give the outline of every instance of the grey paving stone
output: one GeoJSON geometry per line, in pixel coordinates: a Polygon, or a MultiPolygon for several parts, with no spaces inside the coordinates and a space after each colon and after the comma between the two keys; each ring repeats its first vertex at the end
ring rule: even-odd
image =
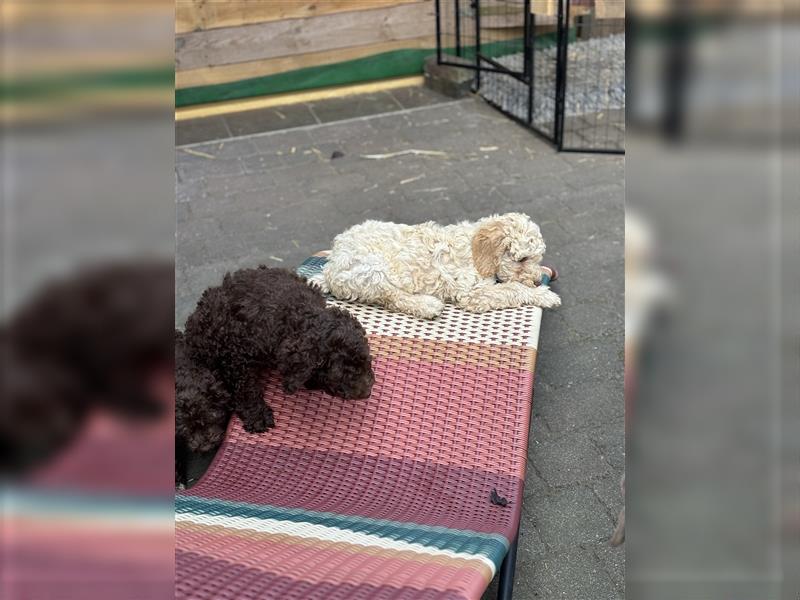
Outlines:
{"type": "Polygon", "coordinates": [[[588,153],[566,152],[560,155],[563,159],[571,164],[584,168],[590,168],[598,166],[612,166],[616,167],[619,163],[624,163],[624,157],[619,155],[600,153],[588,153]]]}
{"type": "Polygon", "coordinates": [[[328,165],[318,161],[312,165],[297,165],[268,171],[273,181],[272,190],[274,194],[293,197],[296,202],[304,199],[303,193],[307,192],[309,189],[321,186],[327,182],[334,183],[337,178],[337,173],[328,165]]]}
{"type": "Polygon", "coordinates": [[[182,182],[178,185],[176,185],[175,196],[177,204],[178,203],[190,202],[195,199],[204,197],[207,193],[207,183],[203,178],[187,182],[182,182]]]}
{"type": "Polygon", "coordinates": [[[621,160],[588,168],[578,168],[573,170],[569,178],[566,179],[566,183],[575,190],[583,190],[601,184],[617,184],[624,179],[624,161],[621,160]]]}
{"type": "Polygon", "coordinates": [[[537,411],[546,421],[552,433],[561,434],[577,430],[583,430],[596,425],[622,421],[624,414],[624,402],[622,381],[601,379],[562,386],[554,387],[545,382],[537,387],[537,411]]]}
{"type": "Polygon", "coordinates": [[[625,589],[625,544],[614,548],[606,542],[602,541],[594,544],[587,545],[587,547],[602,565],[618,592],[624,597],[625,589]]]}
{"type": "Polygon", "coordinates": [[[345,216],[354,224],[366,219],[365,214],[370,210],[373,218],[377,215],[380,219],[390,219],[393,215],[391,208],[399,201],[403,201],[402,195],[392,194],[390,190],[376,184],[370,185],[368,181],[360,191],[340,193],[332,197],[332,203],[336,211],[345,216]]]}
{"type": "Polygon", "coordinates": [[[178,202],[176,205],[176,227],[180,227],[185,225],[190,222],[191,214],[187,202],[178,202]]]}
{"type": "Polygon", "coordinates": [[[579,239],[590,241],[597,239],[605,239],[618,240],[624,238],[624,216],[619,209],[620,202],[624,200],[624,190],[615,186],[610,192],[615,197],[604,203],[596,202],[597,194],[593,198],[593,206],[581,208],[575,198],[568,195],[562,198],[563,205],[571,209],[573,213],[559,217],[559,221],[565,229],[568,229],[572,239],[579,239]]]}
{"type": "Polygon", "coordinates": [[[577,546],[566,550],[546,555],[534,564],[531,586],[527,588],[525,598],[548,600],[616,600],[624,597],[611,580],[603,565],[589,549],[577,546]]]}
{"type": "Polygon", "coordinates": [[[292,146],[283,150],[279,150],[268,153],[262,153],[246,157],[241,160],[245,173],[262,173],[281,168],[309,165],[320,162],[321,158],[319,154],[307,146],[292,146]]]}
{"type": "Polygon", "coordinates": [[[318,122],[306,104],[296,104],[274,108],[268,108],[231,114],[224,117],[232,136],[238,136],[270,131],[290,129],[313,124],[318,122]]]}
{"type": "MultiPolygon", "coordinates": [[[[191,212],[194,218],[217,218],[235,212],[248,212],[273,200],[266,188],[238,192],[210,194],[200,197],[196,197],[188,202],[191,207],[191,212]]],[[[218,243],[223,241],[218,239],[218,243]]]]}
{"type": "Polygon", "coordinates": [[[310,144],[312,140],[308,127],[305,129],[296,129],[281,131],[269,132],[262,135],[257,135],[251,136],[245,139],[253,144],[259,153],[272,153],[278,151],[287,151],[293,146],[300,146],[310,144]]]}
{"type": "Polygon", "coordinates": [[[504,206],[507,202],[498,185],[490,182],[470,188],[466,191],[458,195],[459,202],[466,217],[470,219],[476,219],[493,214],[497,212],[507,212],[505,211],[498,211],[498,207],[504,206]]]}
{"type": "Polygon", "coordinates": [[[580,382],[606,380],[619,382],[623,380],[623,339],[615,337],[580,343],[553,349],[553,351],[540,353],[537,359],[537,367],[540,372],[554,372],[560,374],[558,379],[549,378],[550,384],[557,387],[567,387],[580,382]]]}
{"type": "MultiPolygon", "coordinates": [[[[531,182],[536,178],[551,175],[557,175],[564,178],[565,190],[570,188],[567,184],[573,173],[573,167],[558,154],[554,153],[527,153],[523,154],[520,152],[509,158],[502,165],[503,171],[510,177],[517,176],[531,182]]],[[[544,143],[537,140],[536,143],[544,143]]]]}
{"type": "Polygon", "coordinates": [[[373,119],[360,120],[355,123],[342,123],[334,122],[321,125],[307,131],[314,145],[328,143],[335,144],[335,147],[348,154],[352,154],[381,149],[386,138],[376,134],[372,126],[373,119]]]}
{"type": "Polygon", "coordinates": [[[378,135],[399,136],[401,132],[413,126],[410,115],[407,111],[400,111],[398,112],[385,114],[369,120],[369,125],[378,135]]]}
{"type": "Polygon", "coordinates": [[[245,174],[227,177],[221,177],[208,179],[205,183],[204,196],[212,198],[217,198],[230,195],[236,193],[257,190],[274,190],[274,177],[266,172],[265,173],[245,174]]]}
{"type": "Polygon", "coordinates": [[[176,235],[176,254],[180,255],[187,264],[201,265],[215,259],[213,241],[221,238],[221,231],[217,222],[212,218],[193,220],[192,227],[178,227],[176,235]]]}
{"type": "Polygon", "coordinates": [[[593,185],[586,189],[571,191],[565,188],[561,195],[569,204],[572,209],[574,215],[579,218],[585,213],[590,215],[595,214],[599,214],[608,207],[612,207],[617,206],[624,201],[625,189],[622,181],[610,184],[601,184],[593,185]]]}
{"type": "Polygon", "coordinates": [[[408,114],[412,128],[417,128],[422,129],[434,127],[438,127],[444,133],[451,131],[452,127],[468,125],[468,123],[477,121],[472,108],[476,105],[471,101],[460,101],[444,105],[433,106],[425,110],[409,112],[408,114]],[[469,106],[467,110],[465,104],[469,106]]]}
{"type": "Polygon", "coordinates": [[[529,206],[539,220],[550,216],[546,211],[554,205],[563,205],[566,209],[557,213],[565,215],[568,202],[558,199],[558,193],[564,189],[564,180],[559,176],[549,174],[531,178],[519,176],[502,183],[499,188],[503,194],[520,207],[529,206]]]}
{"type": "Polygon", "coordinates": [[[538,473],[533,463],[529,459],[525,478],[524,499],[524,508],[535,511],[536,509],[538,500],[552,494],[552,488],[538,473]]]}
{"type": "MultiPolygon", "coordinates": [[[[566,325],[558,310],[552,310],[547,313],[547,320],[544,322],[540,332],[539,349],[541,353],[559,352],[566,346],[573,344],[575,340],[571,338],[566,325]]],[[[557,293],[561,292],[557,282],[550,287],[557,293]]],[[[546,380],[542,385],[547,385],[546,380]]]]}
{"type": "Polygon", "coordinates": [[[622,271],[623,265],[620,264],[619,259],[624,250],[624,245],[622,239],[601,239],[587,240],[579,239],[568,247],[549,248],[549,255],[561,258],[558,264],[565,268],[569,267],[577,271],[588,271],[592,268],[613,266],[622,271]]]}
{"type": "Polygon", "coordinates": [[[400,192],[407,200],[402,203],[392,203],[392,212],[396,215],[395,219],[399,222],[420,223],[430,220],[446,223],[453,223],[453,215],[458,214],[462,205],[459,198],[464,194],[457,191],[437,191],[428,193],[420,192],[400,192]]]}
{"type": "Polygon", "coordinates": [[[585,303],[597,305],[615,303],[620,295],[624,293],[624,264],[595,265],[586,269],[579,264],[569,263],[561,258],[567,255],[558,246],[549,243],[546,255],[547,262],[556,266],[559,271],[559,280],[553,284],[553,288],[560,294],[563,308],[585,303]]]}
{"type": "Polygon", "coordinates": [[[607,539],[613,526],[604,506],[596,497],[591,489],[581,484],[577,484],[550,496],[541,499],[537,502],[533,513],[528,515],[530,520],[534,520],[538,530],[550,550],[563,550],[573,547],[577,544],[588,544],[607,539]]]}
{"type": "Polygon", "coordinates": [[[444,95],[424,87],[414,86],[396,89],[389,92],[403,108],[413,108],[423,106],[427,106],[451,101],[452,99],[444,95]]]}
{"type": "Polygon", "coordinates": [[[534,464],[544,480],[553,487],[563,487],[604,477],[611,472],[611,467],[600,455],[596,447],[587,433],[578,432],[565,435],[543,443],[535,443],[529,450],[529,460],[534,464]]]}
{"type": "Polygon", "coordinates": [[[377,93],[331,99],[319,102],[310,103],[311,108],[321,122],[330,122],[401,110],[405,108],[389,92],[378,92],[377,93]]]}
{"type": "Polygon", "coordinates": [[[624,326],[624,295],[620,289],[616,294],[611,295],[606,303],[593,302],[587,302],[565,306],[558,311],[558,317],[564,320],[572,339],[576,341],[602,338],[619,332],[624,326]]]}
{"type": "Polygon", "coordinates": [[[244,172],[242,161],[238,158],[213,159],[201,156],[195,156],[183,154],[176,157],[176,168],[179,181],[184,182],[193,181],[199,179],[209,179],[219,177],[228,177],[242,175],[244,172]]]}
{"type": "Polygon", "coordinates": [[[253,141],[249,139],[215,139],[217,140],[204,144],[194,145],[189,148],[178,148],[177,156],[197,156],[198,153],[207,154],[217,159],[240,158],[248,156],[257,153],[258,151],[253,141]]]}
{"type": "Polygon", "coordinates": [[[624,421],[620,420],[615,420],[601,427],[597,427],[592,430],[590,434],[591,439],[597,446],[601,454],[601,457],[619,473],[623,471],[625,467],[624,421]]]}
{"type": "Polygon", "coordinates": [[[176,122],[175,127],[175,143],[177,146],[202,142],[230,137],[230,133],[222,117],[209,117],[211,118],[193,119],[176,122]]]}
{"type": "Polygon", "coordinates": [[[348,155],[345,159],[334,161],[330,165],[341,174],[360,173],[373,185],[386,189],[398,187],[401,181],[411,180],[420,175],[431,176],[430,169],[440,167],[431,161],[426,163],[407,157],[401,157],[384,160],[373,160],[365,159],[358,155],[352,156],[348,155]]]}
{"type": "MultiPolygon", "coordinates": [[[[454,160],[459,160],[465,157],[472,157],[477,158],[479,154],[476,147],[465,147],[459,124],[446,117],[439,120],[434,125],[422,125],[412,124],[409,128],[398,131],[396,136],[388,140],[398,147],[404,145],[411,148],[444,152],[448,153],[454,160]]],[[[414,114],[409,115],[413,118],[414,114]]]]}
{"type": "Polygon", "coordinates": [[[621,477],[618,473],[614,473],[605,478],[590,482],[593,491],[602,504],[606,507],[607,513],[616,526],[619,513],[624,504],[624,500],[620,485],[621,481],[621,477]]]}

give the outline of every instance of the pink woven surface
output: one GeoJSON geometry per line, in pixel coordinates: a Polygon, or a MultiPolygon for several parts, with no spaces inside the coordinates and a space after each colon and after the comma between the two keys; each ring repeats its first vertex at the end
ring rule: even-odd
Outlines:
{"type": "MultiPolygon", "coordinates": [[[[322,392],[310,393],[304,403],[290,401],[280,393],[278,380],[267,381],[266,392],[278,423],[293,423],[292,427],[280,431],[278,435],[261,437],[245,435],[237,438],[242,444],[340,452],[362,456],[376,456],[473,468],[520,477],[524,463],[511,454],[499,454],[491,442],[507,432],[503,423],[521,420],[523,415],[516,414],[526,407],[513,403],[495,402],[482,391],[481,381],[487,379],[499,382],[495,391],[498,397],[512,397],[530,392],[529,378],[520,370],[514,378],[514,372],[468,366],[437,365],[379,359],[374,362],[377,372],[384,375],[376,382],[374,393],[380,401],[352,402],[344,411],[339,402],[328,402],[322,392]],[[473,390],[463,394],[449,394],[446,402],[442,402],[441,393],[465,388],[473,390]],[[403,378],[411,372],[416,373],[416,380],[403,378]]],[[[522,440],[511,438],[503,442],[522,450],[522,440]]]]}
{"type": "Polygon", "coordinates": [[[354,312],[368,328],[377,381],[369,400],[343,401],[313,390],[286,396],[276,375],[265,379],[265,397],[275,412],[276,428],[258,436],[246,433],[237,419],[232,420],[226,440],[206,476],[184,496],[223,503],[207,520],[197,513],[178,523],[178,598],[480,598],[500,559],[463,541],[452,547],[436,542],[435,535],[490,536],[507,542],[515,538],[521,508],[540,310],[532,307],[495,312],[485,319],[448,307],[440,327],[374,308],[358,306],[354,312]],[[380,531],[365,540],[338,525],[320,529],[274,518],[237,517],[238,506],[276,509],[384,522],[419,530],[382,543],[380,531]],[[511,502],[500,507],[489,500],[493,489],[511,502]],[[488,322],[494,329],[489,336],[482,330],[488,322]]]}
{"type": "Polygon", "coordinates": [[[389,586],[396,587],[406,585],[411,581],[424,582],[427,588],[443,592],[453,587],[453,583],[473,575],[469,569],[459,568],[456,562],[443,559],[434,562],[410,551],[401,556],[342,543],[304,544],[288,536],[271,536],[251,533],[239,536],[230,536],[226,531],[216,535],[205,531],[184,531],[182,549],[186,552],[197,552],[218,560],[232,562],[266,573],[276,572],[263,564],[263,557],[268,556],[281,567],[279,571],[283,577],[315,583],[347,583],[355,585],[389,586]],[[309,570],[309,564],[313,564],[315,568],[309,570]]]}

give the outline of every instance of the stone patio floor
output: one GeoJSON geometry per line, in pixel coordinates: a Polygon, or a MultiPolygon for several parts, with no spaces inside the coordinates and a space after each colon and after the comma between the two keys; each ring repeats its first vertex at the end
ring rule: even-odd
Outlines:
{"type": "MultiPolygon", "coordinates": [[[[176,323],[180,328],[205,287],[218,284],[226,271],[261,264],[294,268],[310,254],[328,247],[335,234],[365,219],[452,222],[510,211],[528,212],[540,225],[548,245],[547,261],[559,268],[561,279],[554,287],[562,296],[563,306],[544,315],[539,348],[528,468],[514,596],[521,600],[600,600],[624,598],[624,546],[613,550],[607,543],[622,503],[619,484],[624,468],[623,341],[624,158],[620,156],[556,153],[549,145],[476,98],[451,100],[420,87],[400,90],[179,123],[176,132],[176,197],[177,205],[176,323]],[[404,156],[383,160],[364,160],[360,155],[396,152],[413,148],[446,152],[446,157],[404,156]]],[[[495,597],[496,581],[485,597],[495,597]]]]}

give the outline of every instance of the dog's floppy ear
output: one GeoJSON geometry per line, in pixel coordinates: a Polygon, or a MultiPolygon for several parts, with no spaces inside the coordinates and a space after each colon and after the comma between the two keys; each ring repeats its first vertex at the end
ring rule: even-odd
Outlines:
{"type": "Polygon", "coordinates": [[[292,337],[280,344],[277,354],[278,370],[283,376],[283,389],[288,394],[293,394],[303,387],[312,376],[314,371],[322,362],[318,359],[319,353],[312,342],[302,337],[292,337]]]}
{"type": "Polygon", "coordinates": [[[495,275],[500,265],[500,259],[505,249],[506,235],[502,223],[498,220],[492,220],[481,226],[473,237],[471,246],[474,265],[479,274],[483,277],[490,277],[495,275]]]}

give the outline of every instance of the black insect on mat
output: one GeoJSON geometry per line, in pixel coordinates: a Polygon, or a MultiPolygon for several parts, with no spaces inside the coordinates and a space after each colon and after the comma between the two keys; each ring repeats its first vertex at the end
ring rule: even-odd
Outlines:
{"type": "Polygon", "coordinates": [[[490,494],[490,500],[493,504],[498,506],[505,507],[512,503],[504,497],[500,496],[497,492],[496,488],[493,488],[490,494]]]}

